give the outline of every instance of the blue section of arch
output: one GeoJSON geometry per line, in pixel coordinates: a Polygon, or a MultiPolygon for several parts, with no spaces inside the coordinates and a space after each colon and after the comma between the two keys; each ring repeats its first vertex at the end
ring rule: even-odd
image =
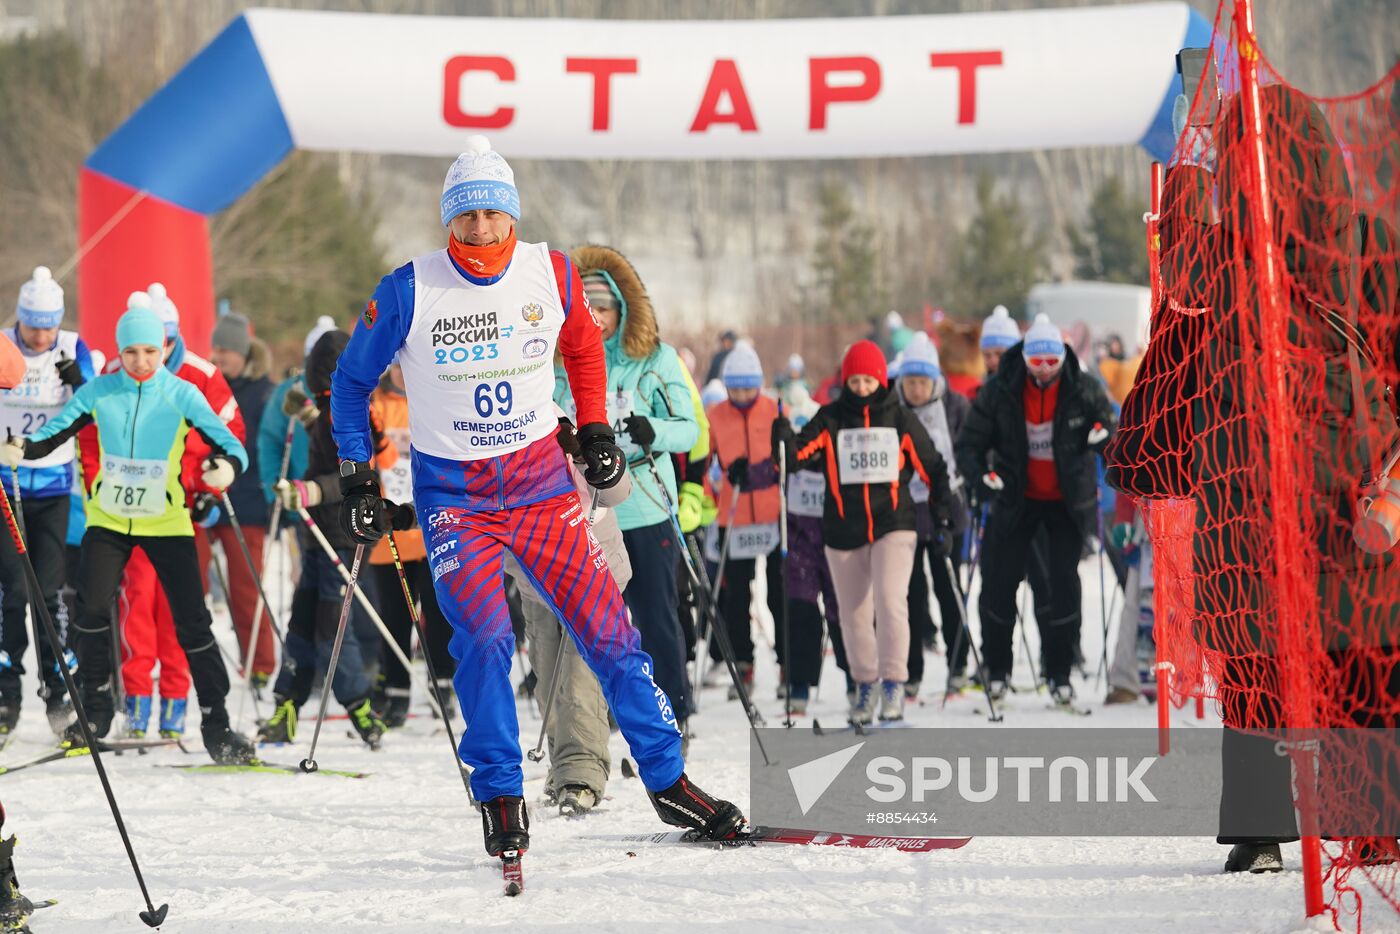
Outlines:
{"type": "MultiPolygon", "coordinates": [[[[1175,99],[1182,91],[1182,82],[1172,62],[1171,78],[1164,97],[1156,116],[1138,143],[1157,161],[1164,163],[1169,162],[1175,143],[1171,119],[1171,113],[1175,99]]],[[[1201,48],[1210,45],[1213,31],[1212,24],[1201,16],[1195,9],[1188,8],[1188,23],[1180,48],[1201,48]]]]}
{"type": "Polygon", "coordinates": [[[247,191],[293,150],[294,140],[245,16],[239,16],[110,136],[89,156],[85,166],[171,203],[206,215],[222,210],[247,191]]]}

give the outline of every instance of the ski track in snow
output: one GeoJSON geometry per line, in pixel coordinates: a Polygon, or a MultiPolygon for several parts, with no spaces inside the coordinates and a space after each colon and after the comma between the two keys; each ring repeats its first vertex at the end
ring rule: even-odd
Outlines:
{"type": "MultiPolygon", "coordinates": [[[[191,709],[190,756],[173,749],[104,757],[154,904],[171,904],[164,932],[420,932],[496,928],[530,931],[616,931],[714,929],[740,922],[771,930],[812,930],[848,922],[865,931],[1050,932],[1270,932],[1331,930],[1331,924],[1304,921],[1298,845],[1283,847],[1288,871],[1270,876],[1227,877],[1220,873],[1226,850],[1209,838],[977,838],[962,849],[921,854],[776,845],[725,850],[585,840],[584,835],[654,832],[661,829],[639,780],[623,780],[618,765],[627,748],[617,733],[612,739],[613,777],[599,814],[569,820],[537,803],[546,765],[524,762],[534,846],[524,859],[526,890],[520,898],[504,899],[498,862],[484,854],[480,824],[449,761],[446,737],[426,715],[389,735],[378,753],[347,737],[344,722],[328,722],[316,756],[322,767],[372,772],[363,781],[323,775],[192,775],[157,763],[206,763],[191,709]]],[[[0,779],[8,832],[20,835],[15,865],[25,895],[61,902],[33,917],[35,934],[147,931],[136,913],[144,907],[90,761],[60,761],[0,779]]],[[[721,686],[704,691],[688,771],[709,790],[747,807],[749,765],[745,718],[721,686]]],[[[1005,723],[1070,729],[1155,725],[1152,707],[1105,708],[1093,680],[1102,629],[1097,557],[1081,564],[1085,598],[1083,642],[1091,678],[1076,689],[1095,715],[1076,719],[1048,710],[1045,694],[1011,696],[1005,723]]],[[[983,700],[958,697],[940,712],[934,687],[945,678],[942,655],[930,655],[923,706],[909,706],[908,718],[919,726],[986,726],[983,700]]],[[[25,709],[16,738],[0,757],[9,764],[40,754],[52,741],[28,677],[25,709]]],[[[828,657],[821,693],[802,725],[845,721],[841,674],[828,657]]],[[[755,697],[772,727],[781,723],[783,705],[773,699],[778,672],[761,634],[755,697]]],[[[303,709],[298,744],[261,751],[273,763],[295,765],[308,753],[316,698],[303,709]]],[[[1372,896],[1366,909],[1366,931],[1400,931],[1400,921],[1372,896]]],[[[524,747],[534,743],[540,724],[533,704],[518,705],[524,747]]],[[[228,647],[234,644],[226,613],[216,604],[216,631],[228,647]]],[[[415,710],[427,711],[420,666],[415,675],[415,710]]],[[[1018,685],[1031,683],[1017,637],[1018,685]]],[[[1172,722],[1195,725],[1189,705],[1172,722]]],[[[756,575],[755,607],[762,607],[762,573],[756,575]]],[[[244,704],[243,729],[251,731],[252,704],[244,704]]],[[[229,709],[240,709],[235,685],[229,709]]]]}

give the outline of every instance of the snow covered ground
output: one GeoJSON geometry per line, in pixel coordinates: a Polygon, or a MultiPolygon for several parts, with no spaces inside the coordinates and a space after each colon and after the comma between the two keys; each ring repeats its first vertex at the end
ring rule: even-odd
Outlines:
{"type": "MultiPolygon", "coordinates": [[[[146,755],[104,756],[153,900],[171,904],[167,932],[429,932],[497,927],[528,931],[672,931],[745,924],[764,930],[814,930],[845,922],[859,930],[1097,932],[1330,930],[1330,925],[1304,922],[1298,846],[1284,847],[1289,871],[1273,876],[1225,877],[1220,871],[1226,851],[1209,838],[978,838],[959,850],[921,854],[784,846],[717,851],[589,840],[588,835],[654,831],[660,828],[640,783],[617,772],[626,745],[613,737],[614,777],[596,813],[569,820],[535,806],[523,897],[502,898],[499,867],[482,851],[480,818],[468,805],[445,739],[417,696],[414,717],[375,753],[348,737],[344,720],[328,722],[317,757],[322,767],[371,771],[371,777],[187,774],[161,765],[206,761],[192,727],[192,755],[161,749],[146,755]]],[[[136,914],[143,906],[90,762],[80,758],[0,777],[7,831],[21,836],[16,865],[25,894],[61,902],[33,919],[37,933],[145,931],[136,914]]],[[[689,770],[708,790],[748,804],[746,721],[720,687],[704,692],[689,770]]],[[[1152,708],[1104,708],[1091,679],[1079,692],[1095,715],[1072,719],[1045,709],[1044,696],[1021,696],[1008,703],[1007,723],[1068,728],[1153,725],[1152,708]]],[[[12,764],[43,752],[53,742],[28,685],[28,700],[17,738],[0,756],[12,764]]],[[[930,690],[927,706],[910,707],[909,718],[920,725],[973,726],[986,724],[968,699],[955,700],[942,712],[930,690]]],[[[1100,642],[1098,564],[1082,565],[1086,602],[1084,647],[1092,670],[1100,642]]],[[[844,718],[840,674],[830,659],[813,715],[834,725],[844,718]]],[[[775,667],[760,664],[755,692],[772,725],[781,718],[775,667]]],[[[315,709],[312,699],[295,748],[267,750],[266,759],[293,764],[306,755],[315,709]]],[[[1400,931],[1400,921],[1371,899],[1365,931],[1400,931]]],[[[525,746],[533,745],[540,724],[532,705],[520,705],[525,746]]],[[[538,799],[545,766],[525,762],[528,799],[538,799]]],[[[226,616],[216,607],[216,628],[232,642],[226,616]]],[[[942,682],[940,656],[931,658],[930,683],[942,682]]],[[[251,730],[251,705],[244,705],[245,729],[251,730]]],[[[1173,717],[1196,723],[1190,709],[1173,717]]]]}

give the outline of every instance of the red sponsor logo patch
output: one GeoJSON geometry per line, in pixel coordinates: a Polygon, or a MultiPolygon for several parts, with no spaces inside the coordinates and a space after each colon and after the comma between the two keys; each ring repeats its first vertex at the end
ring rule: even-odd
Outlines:
{"type": "Polygon", "coordinates": [[[362,321],[367,329],[372,329],[377,320],[377,304],[375,300],[371,298],[368,302],[362,314],[362,321]]]}

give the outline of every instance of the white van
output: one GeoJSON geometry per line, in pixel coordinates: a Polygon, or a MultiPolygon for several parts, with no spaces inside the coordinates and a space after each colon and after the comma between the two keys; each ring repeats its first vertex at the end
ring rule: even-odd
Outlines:
{"type": "Polygon", "coordinates": [[[1063,283],[1044,283],[1033,286],[1029,291],[1027,299],[1027,320],[1032,322],[1037,314],[1046,314],[1052,323],[1065,330],[1077,321],[1082,321],[1088,326],[1095,341],[1103,340],[1113,333],[1120,336],[1129,355],[1146,346],[1151,314],[1151,289],[1136,285],[1112,283],[1071,281],[1063,283]]]}

